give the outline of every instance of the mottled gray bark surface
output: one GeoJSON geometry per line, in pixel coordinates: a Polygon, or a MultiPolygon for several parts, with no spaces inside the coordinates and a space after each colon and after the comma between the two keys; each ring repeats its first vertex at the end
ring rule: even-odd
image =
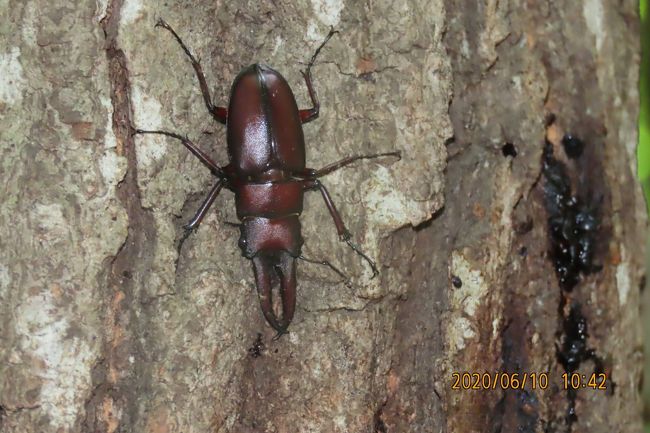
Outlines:
{"type": "MultiPolygon", "coordinates": [[[[640,432],[640,332],[638,304],[646,220],[641,192],[634,177],[637,115],[638,24],[635,1],[582,0],[563,5],[546,2],[437,0],[174,2],[135,0],[84,2],[0,0],[0,140],[2,184],[0,265],[0,432],[222,432],[565,432],[568,401],[555,348],[561,332],[560,292],[548,253],[548,236],[542,196],[541,157],[545,136],[555,143],[568,130],[588,142],[584,157],[571,166],[576,189],[599,203],[602,220],[596,251],[603,270],[584,279],[570,296],[581,305],[589,324],[589,346],[596,349],[616,387],[608,391],[578,390],[574,432],[640,432]],[[303,108],[310,104],[299,72],[332,25],[340,31],[323,51],[312,73],[322,106],[320,119],[305,127],[309,167],[320,167],[350,154],[402,150],[403,159],[362,162],[323,179],[356,240],[381,268],[378,278],[340,241],[319,194],[308,195],[302,219],[306,256],[331,260],[352,278],[348,285],[327,269],[301,262],[299,266],[298,309],[289,334],[276,341],[260,313],[250,263],[239,254],[232,193],[224,191],[197,233],[176,251],[183,224],[193,215],[215,178],[176,141],[155,136],[131,137],[130,127],[169,129],[189,136],[218,161],[227,162],[224,129],[207,114],[190,64],[170,34],[153,26],[159,16],[167,19],[201,60],[216,104],[225,105],[231,82],[241,68],[258,61],[272,65],[286,76],[303,108]],[[452,372],[548,372],[550,386],[542,391],[451,391],[452,372]],[[248,355],[259,332],[266,346],[261,357],[248,355]],[[552,112],[558,116],[553,128],[545,130],[545,117],[552,112]],[[517,156],[503,156],[505,143],[513,144],[517,156]],[[460,289],[452,286],[452,275],[463,280],[460,289]]],[[[580,372],[590,373],[594,363],[585,362],[580,372]]]]}

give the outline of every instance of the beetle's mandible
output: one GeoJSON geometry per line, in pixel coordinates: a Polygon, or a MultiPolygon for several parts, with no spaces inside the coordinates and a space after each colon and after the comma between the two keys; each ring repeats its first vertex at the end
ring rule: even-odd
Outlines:
{"type": "MultiPolygon", "coordinates": [[[[327,190],[318,178],[358,160],[389,156],[401,157],[399,152],[351,156],[317,170],[306,167],[305,148],[302,125],[317,118],[320,105],[312,83],[311,69],[321,49],[336,32],[332,29],[311,58],[303,75],[313,107],[308,109],[298,109],[292,90],[282,75],[267,65],[256,63],[242,70],[232,84],[228,108],[213,105],[207,83],[200,64],[170,25],[161,19],[155,25],[169,31],[189,58],[197,76],[203,98],[208,110],[216,121],[226,125],[229,164],[221,167],[186,137],[169,131],[135,129],[135,134],[160,134],[177,139],[209,169],[217,181],[196,214],[186,226],[179,248],[190,233],[197,228],[223,187],[234,192],[237,216],[241,220],[239,245],[244,256],[252,261],[256,284],[262,311],[268,323],[281,335],[285,333],[294,315],[296,300],[296,259],[314,262],[300,255],[303,242],[299,217],[303,209],[303,193],[308,190],[319,190],[332,217],[341,240],[345,242],[371,266],[374,277],[378,272],[374,262],[354,244],[327,190]],[[282,314],[276,314],[273,305],[272,289],[279,285],[282,314]]],[[[327,265],[340,274],[328,261],[318,262],[327,265]]]]}

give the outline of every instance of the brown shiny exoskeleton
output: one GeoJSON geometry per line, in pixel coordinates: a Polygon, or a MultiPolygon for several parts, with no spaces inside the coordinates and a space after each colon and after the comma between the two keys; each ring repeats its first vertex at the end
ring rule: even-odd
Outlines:
{"type": "Polygon", "coordinates": [[[165,28],[173,35],[189,58],[196,73],[206,106],[216,121],[226,125],[229,162],[225,167],[219,166],[186,137],[172,132],[136,130],[138,134],[161,134],[178,139],[219,178],[194,217],[185,227],[185,233],[179,245],[196,229],[223,187],[234,192],[241,233],[239,244],[244,256],[252,261],[262,311],[267,321],[280,335],[285,333],[294,315],[296,300],[296,258],[323,264],[342,274],[327,261],[315,261],[304,258],[300,253],[303,242],[299,217],[303,209],[303,195],[306,190],[319,190],[332,217],[340,238],[367,261],[375,276],[378,272],[374,263],[354,244],[328,192],[318,178],[360,159],[366,159],[384,156],[400,156],[400,152],[393,152],[349,157],[318,170],[307,168],[302,124],[318,118],[319,102],[312,84],[311,69],[319,52],[336,31],[331,30],[311,59],[303,75],[313,107],[308,109],[298,109],[292,90],[282,75],[268,66],[256,63],[242,70],[232,84],[228,109],[213,105],[205,77],[200,65],[173,29],[162,19],[155,25],[165,28]],[[282,314],[278,318],[273,307],[273,288],[279,286],[282,314]]]}

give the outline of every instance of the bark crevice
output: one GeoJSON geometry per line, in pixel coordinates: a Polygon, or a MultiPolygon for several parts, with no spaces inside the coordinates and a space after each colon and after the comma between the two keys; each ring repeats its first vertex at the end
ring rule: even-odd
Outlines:
{"type": "Polygon", "coordinates": [[[106,13],[100,24],[105,36],[105,53],[108,64],[112,113],[112,127],[116,140],[116,154],[126,158],[127,165],[125,176],[116,186],[116,196],[126,210],[128,221],[127,236],[114,257],[107,263],[103,274],[104,286],[108,289],[104,320],[104,346],[102,359],[93,369],[94,390],[85,405],[86,414],[82,424],[85,431],[102,432],[114,432],[120,430],[131,430],[137,418],[139,393],[147,389],[147,375],[143,374],[146,363],[146,355],[140,339],[147,314],[136,315],[137,306],[141,305],[141,289],[145,275],[142,271],[147,269],[152,260],[150,253],[155,242],[154,222],[151,213],[143,206],[138,180],[138,165],[132,124],[133,110],[130,95],[129,71],[126,57],[118,42],[120,16],[123,0],[112,0],[107,6],[106,13]]]}

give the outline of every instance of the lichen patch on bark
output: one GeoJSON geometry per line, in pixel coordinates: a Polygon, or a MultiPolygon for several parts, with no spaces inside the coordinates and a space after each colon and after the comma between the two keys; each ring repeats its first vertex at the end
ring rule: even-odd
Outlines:
{"type": "Polygon", "coordinates": [[[0,103],[4,105],[12,105],[18,102],[22,99],[22,92],[26,83],[24,76],[23,69],[19,61],[20,51],[20,47],[12,47],[8,53],[0,54],[0,103]]]}

